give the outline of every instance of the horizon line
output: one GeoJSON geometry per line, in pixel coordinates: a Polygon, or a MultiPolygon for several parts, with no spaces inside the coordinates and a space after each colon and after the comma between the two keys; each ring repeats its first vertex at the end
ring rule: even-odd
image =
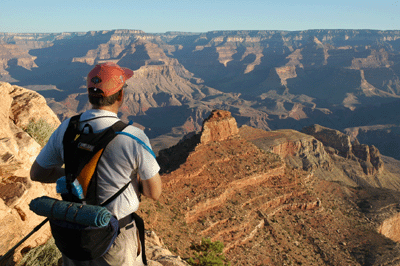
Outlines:
{"type": "Polygon", "coordinates": [[[366,31],[387,32],[391,32],[400,31],[400,29],[395,29],[387,30],[367,28],[320,28],[310,29],[296,30],[292,30],[274,29],[276,30],[268,29],[259,29],[251,30],[245,29],[231,30],[227,30],[219,29],[221,30],[198,31],[185,31],[173,30],[162,32],[146,32],[142,30],[138,29],[124,29],[119,29],[99,30],[77,31],[69,31],[47,32],[6,32],[0,31],[0,34],[52,34],[75,33],[79,33],[100,32],[123,31],[136,31],[147,34],[166,34],[170,33],[193,34],[200,34],[214,32],[263,32],[263,31],[267,32],[271,31],[280,32],[295,32],[318,31],[327,31],[331,30],[336,31],[366,31]]]}

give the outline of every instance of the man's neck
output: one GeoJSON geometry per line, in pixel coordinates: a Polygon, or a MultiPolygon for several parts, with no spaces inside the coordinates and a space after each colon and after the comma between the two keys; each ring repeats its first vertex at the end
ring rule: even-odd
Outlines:
{"type": "Polygon", "coordinates": [[[110,106],[106,106],[96,107],[92,106],[92,109],[101,110],[109,111],[114,113],[117,114],[118,114],[118,108],[119,110],[118,106],[112,105],[110,106]]]}
{"type": "Polygon", "coordinates": [[[116,114],[118,114],[118,111],[121,106],[123,102],[124,92],[125,91],[121,90],[119,95],[117,101],[115,101],[112,105],[106,106],[93,106],[92,104],[92,109],[95,109],[108,111],[112,112],[116,114]]]}

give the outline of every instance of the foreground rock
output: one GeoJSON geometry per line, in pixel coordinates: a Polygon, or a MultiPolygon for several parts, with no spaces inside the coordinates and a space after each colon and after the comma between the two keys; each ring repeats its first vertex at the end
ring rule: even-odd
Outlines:
{"type": "Polygon", "coordinates": [[[178,256],[172,254],[169,250],[165,248],[163,241],[158,237],[154,231],[146,231],[146,254],[148,261],[148,266],[188,266],[188,264],[178,256]]]}
{"type": "MultiPolygon", "coordinates": [[[[28,204],[34,198],[45,195],[56,196],[54,185],[45,185],[35,182],[30,182],[29,170],[40,150],[41,146],[23,130],[31,121],[35,121],[40,118],[57,127],[60,123],[57,117],[47,105],[45,99],[37,93],[17,86],[12,86],[7,83],[0,82],[0,125],[0,176],[0,255],[4,255],[8,250],[16,244],[45,218],[38,216],[29,210],[28,204]]],[[[21,257],[21,250],[25,251],[45,242],[50,236],[49,226],[47,225],[36,233],[17,249],[12,259],[17,260],[21,257]]]]}

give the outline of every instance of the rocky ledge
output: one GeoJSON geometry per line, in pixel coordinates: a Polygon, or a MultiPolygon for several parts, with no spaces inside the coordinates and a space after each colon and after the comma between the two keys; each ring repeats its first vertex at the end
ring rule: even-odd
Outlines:
{"type": "Polygon", "coordinates": [[[360,144],[356,138],[354,142],[351,142],[350,136],[347,135],[337,130],[331,129],[318,125],[312,125],[314,126],[306,127],[301,131],[305,133],[313,136],[320,141],[327,147],[331,147],[327,149],[330,153],[338,154],[343,157],[357,161],[363,169],[366,175],[373,175],[382,172],[384,168],[384,164],[379,151],[376,147],[372,145],[360,144]]]}

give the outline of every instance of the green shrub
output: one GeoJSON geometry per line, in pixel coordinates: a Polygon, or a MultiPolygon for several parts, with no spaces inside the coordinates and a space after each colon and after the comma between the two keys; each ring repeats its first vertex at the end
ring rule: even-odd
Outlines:
{"type": "Polygon", "coordinates": [[[36,121],[30,121],[28,125],[26,126],[25,131],[27,133],[37,142],[43,147],[47,142],[51,135],[55,129],[55,127],[42,118],[41,118],[36,121]]]}
{"type": "Polygon", "coordinates": [[[210,239],[206,239],[202,238],[201,244],[191,245],[191,249],[195,251],[194,253],[194,257],[189,258],[187,261],[190,265],[197,266],[229,266],[231,262],[228,262],[223,253],[224,244],[219,241],[212,242],[210,239]]]}
{"type": "Polygon", "coordinates": [[[41,246],[34,248],[27,253],[18,264],[17,266],[57,266],[59,261],[61,257],[61,253],[57,248],[54,241],[54,238],[50,238],[48,242],[45,244],[41,246]]]}

